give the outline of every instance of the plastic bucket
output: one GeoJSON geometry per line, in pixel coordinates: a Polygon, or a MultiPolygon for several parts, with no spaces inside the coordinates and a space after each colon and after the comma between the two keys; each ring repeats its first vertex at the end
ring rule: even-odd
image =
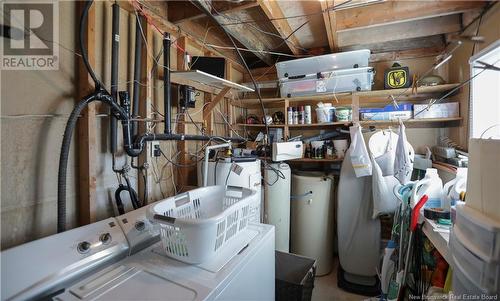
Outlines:
{"type": "Polygon", "coordinates": [[[325,123],[334,122],[335,116],[335,108],[333,107],[318,107],[317,109],[316,107],[317,122],[320,123],[325,123]]]}

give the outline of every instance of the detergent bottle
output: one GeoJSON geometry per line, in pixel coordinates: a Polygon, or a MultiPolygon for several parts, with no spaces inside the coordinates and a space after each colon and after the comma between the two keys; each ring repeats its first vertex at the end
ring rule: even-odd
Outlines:
{"type": "Polygon", "coordinates": [[[440,208],[443,192],[443,186],[442,181],[437,172],[437,169],[427,167],[425,177],[421,180],[415,183],[412,191],[412,195],[410,200],[410,204],[412,208],[416,205],[423,195],[428,195],[428,200],[424,206],[428,208],[440,208]]]}
{"type": "Polygon", "coordinates": [[[450,210],[450,207],[454,205],[458,201],[460,200],[460,194],[466,191],[467,181],[467,168],[458,168],[457,173],[455,179],[448,182],[444,185],[443,192],[442,207],[446,210],[450,210]]]}

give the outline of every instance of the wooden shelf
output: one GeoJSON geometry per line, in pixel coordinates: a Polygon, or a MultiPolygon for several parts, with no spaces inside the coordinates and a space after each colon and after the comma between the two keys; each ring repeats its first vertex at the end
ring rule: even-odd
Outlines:
{"type": "MultiPolygon", "coordinates": [[[[231,126],[236,127],[242,127],[259,128],[263,128],[266,126],[263,124],[244,124],[238,123],[240,124],[234,124],[231,126]]],[[[283,124],[272,124],[267,126],[270,128],[283,128],[286,126],[283,124]]]]}
{"type": "Polygon", "coordinates": [[[288,127],[292,129],[295,128],[322,128],[336,126],[345,126],[351,124],[351,122],[333,122],[329,123],[324,123],[304,124],[289,124],[288,127]]]}
{"type": "MultiPolygon", "coordinates": [[[[454,125],[458,126],[458,123],[463,119],[460,117],[456,117],[452,118],[434,118],[420,119],[416,119],[402,120],[406,127],[441,127],[454,126],[454,125]]],[[[395,120],[388,121],[382,120],[381,121],[377,120],[371,121],[360,121],[359,124],[366,126],[376,126],[393,125],[397,125],[400,123],[395,120]]]]}
{"type": "MultiPolygon", "coordinates": [[[[403,120],[404,124],[408,127],[437,127],[458,126],[458,123],[463,119],[460,117],[453,118],[443,118],[421,119],[415,119],[403,120]]],[[[353,122],[334,122],[330,123],[302,124],[290,124],[286,125],[282,124],[276,125],[269,125],[270,128],[287,128],[290,130],[297,130],[318,129],[333,128],[343,126],[349,126],[353,122]]],[[[371,121],[359,121],[359,124],[363,126],[376,126],[399,125],[398,121],[394,120],[387,121],[385,120],[375,120],[371,121]]],[[[233,124],[234,127],[263,128],[266,126],[263,124],[233,124]]]]}
{"type": "MultiPolygon", "coordinates": [[[[339,105],[348,105],[352,103],[351,101],[353,94],[359,97],[362,104],[387,102],[391,95],[395,97],[397,96],[399,100],[409,101],[427,98],[431,96],[449,91],[458,86],[460,84],[442,84],[444,85],[418,87],[417,93],[413,93],[411,88],[384,90],[379,90],[356,92],[349,92],[332,94],[312,96],[285,98],[267,98],[263,99],[264,106],[270,108],[278,107],[284,105],[286,99],[290,105],[297,105],[303,103],[312,104],[323,101],[335,102],[337,98],[339,105]]],[[[246,108],[255,108],[260,106],[259,99],[240,99],[238,100],[232,100],[231,103],[234,106],[246,108]]]]}
{"type": "Polygon", "coordinates": [[[343,161],[343,159],[336,158],[334,159],[326,159],[328,158],[322,159],[305,158],[301,158],[301,159],[288,160],[288,162],[299,163],[339,163],[343,161]]]}
{"type": "Polygon", "coordinates": [[[450,251],[448,246],[450,231],[439,227],[438,226],[435,221],[425,218],[421,212],[420,217],[424,222],[422,230],[426,236],[447,262],[451,264],[451,256],[450,251]]]}

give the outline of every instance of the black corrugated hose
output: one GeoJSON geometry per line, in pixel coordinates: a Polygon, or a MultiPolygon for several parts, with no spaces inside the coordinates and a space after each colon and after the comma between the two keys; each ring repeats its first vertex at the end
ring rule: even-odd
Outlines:
{"type": "Polygon", "coordinates": [[[75,128],[79,116],[85,107],[90,103],[96,100],[96,93],[87,96],[75,106],[68,120],[65,130],[60,154],[58,176],[58,188],[57,211],[57,232],[59,233],[65,231],[66,227],[66,188],[67,166],[72,135],[75,128]]]}

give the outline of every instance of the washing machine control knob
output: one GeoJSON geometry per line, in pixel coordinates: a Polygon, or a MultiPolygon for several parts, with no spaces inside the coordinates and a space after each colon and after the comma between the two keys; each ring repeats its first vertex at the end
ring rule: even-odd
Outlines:
{"type": "Polygon", "coordinates": [[[137,221],[135,224],[135,226],[136,230],[141,231],[143,231],[146,227],[146,225],[144,221],[137,221]]]}
{"type": "Polygon", "coordinates": [[[77,247],[78,252],[82,253],[86,253],[90,250],[91,246],[91,243],[87,241],[82,241],[84,242],[80,242],[77,247]]]}
{"type": "Polygon", "coordinates": [[[109,233],[105,233],[100,235],[99,240],[104,244],[109,244],[107,243],[111,242],[111,234],[109,233]]]}

